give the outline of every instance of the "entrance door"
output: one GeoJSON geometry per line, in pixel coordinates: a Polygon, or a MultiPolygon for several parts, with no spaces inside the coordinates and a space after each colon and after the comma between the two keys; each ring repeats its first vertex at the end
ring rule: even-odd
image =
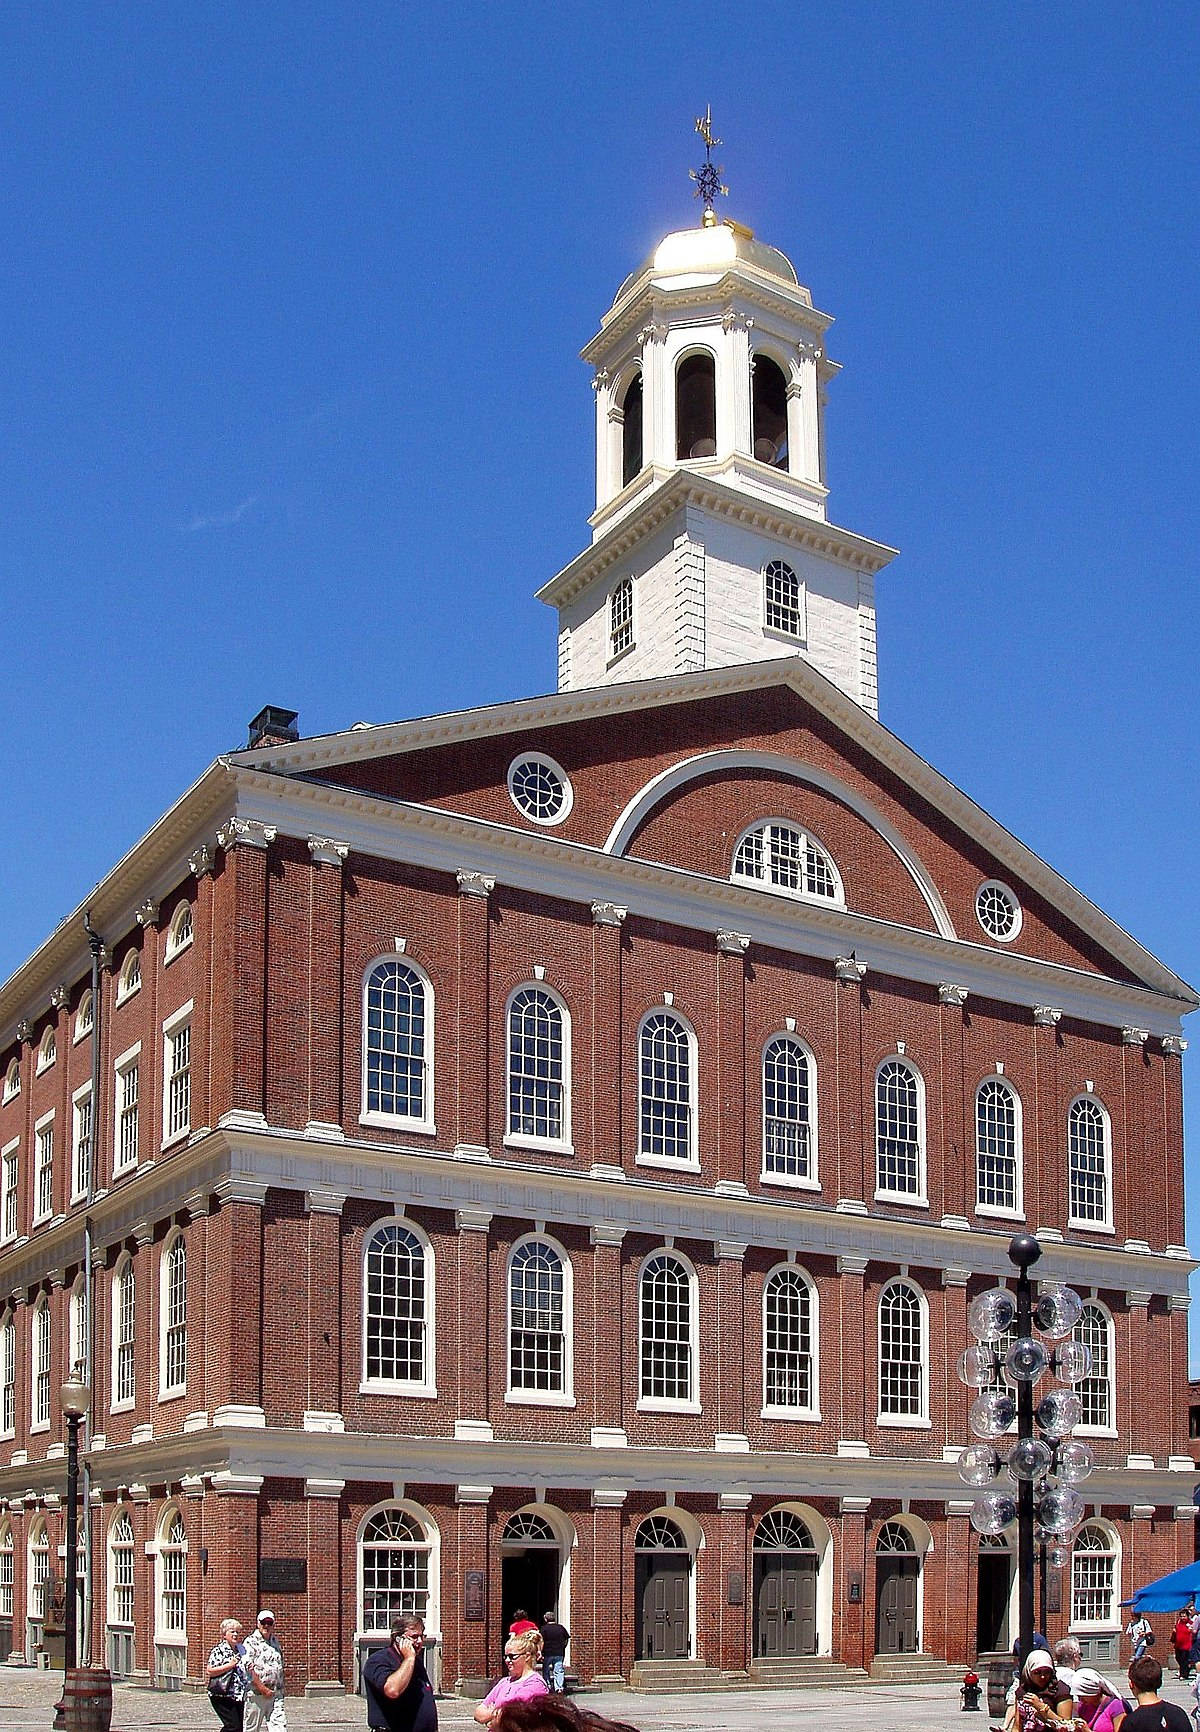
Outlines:
{"type": "Polygon", "coordinates": [[[1006,1652],[1010,1648],[1009,1617],[1013,1568],[1012,1557],[1007,1551],[980,1551],[978,1561],[977,1610],[977,1653],[1006,1652]]]}
{"type": "Polygon", "coordinates": [[[639,1658],[649,1660],[687,1659],[690,1653],[689,1596],[690,1560],[676,1555],[647,1553],[637,1557],[636,1603],[640,1626],[637,1636],[639,1658]]]}
{"type": "Polygon", "coordinates": [[[877,1589],[876,1652],[881,1655],[915,1652],[917,1647],[917,1585],[919,1562],[915,1556],[894,1555],[878,1555],[876,1563],[877,1589]]]}
{"type": "Polygon", "coordinates": [[[558,1607],[559,1557],[558,1550],[547,1547],[532,1547],[523,1551],[502,1555],[501,1636],[506,1634],[517,1609],[524,1610],[533,1621],[539,1625],[545,1612],[558,1607]]]}
{"type": "Polygon", "coordinates": [[[780,1553],[763,1555],[756,1559],[756,1656],[763,1658],[787,1658],[816,1655],[817,1650],[816,1627],[817,1558],[807,1554],[780,1553]]]}

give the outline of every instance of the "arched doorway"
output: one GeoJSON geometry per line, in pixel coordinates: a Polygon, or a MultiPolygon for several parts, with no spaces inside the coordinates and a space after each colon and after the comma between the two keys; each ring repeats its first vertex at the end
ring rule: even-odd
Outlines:
{"type": "Polygon", "coordinates": [[[902,1523],[893,1520],[882,1523],[876,1543],[876,1654],[885,1655],[915,1652],[918,1647],[918,1593],[920,1562],[913,1537],[902,1523]]]}
{"type": "Polygon", "coordinates": [[[692,1557],[681,1528],[668,1517],[657,1515],[645,1518],[635,1534],[635,1638],[638,1657],[645,1660],[681,1660],[691,1656],[691,1605],[692,1557]]]}
{"type": "Polygon", "coordinates": [[[800,1516],[791,1510],[778,1509],[767,1512],[754,1535],[755,1657],[766,1659],[808,1656],[817,1654],[817,1593],[819,1558],[812,1534],[800,1516]]]}
{"type": "Polygon", "coordinates": [[[1014,1577],[1013,1556],[1003,1535],[984,1535],[980,1539],[977,1570],[977,1596],[976,1641],[978,1653],[1005,1652],[1011,1647],[1010,1609],[1014,1577]]]}
{"type": "Polygon", "coordinates": [[[540,1623],[544,1613],[552,1608],[565,1618],[566,1608],[560,1607],[560,1587],[562,1572],[562,1547],[552,1524],[545,1515],[526,1509],[511,1517],[504,1527],[501,1542],[501,1635],[508,1630],[517,1610],[523,1610],[536,1622],[540,1623]]]}

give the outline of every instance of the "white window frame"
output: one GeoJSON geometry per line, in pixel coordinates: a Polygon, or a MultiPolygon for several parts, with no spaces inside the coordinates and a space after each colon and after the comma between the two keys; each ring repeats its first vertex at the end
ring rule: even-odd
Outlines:
{"type": "Polygon", "coordinates": [[[1019,898],[1009,885],[997,879],[989,878],[978,885],[972,902],[972,906],[978,925],[988,939],[993,942],[1007,945],[1013,943],[1020,934],[1023,923],[1023,909],[1019,898]],[[979,907],[980,901],[986,892],[995,890],[1009,905],[1013,913],[1013,924],[1011,930],[1002,936],[991,931],[984,923],[979,907]]]}
{"type": "Polygon", "coordinates": [[[360,1002],[361,1008],[360,1123],[436,1134],[435,1111],[435,995],[432,981],[426,970],[410,956],[393,951],[375,956],[364,970],[360,1002]],[[421,985],[424,998],[423,1016],[422,1085],[423,1113],[417,1116],[390,1113],[368,1107],[368,1076],[370,1053],[368,1047],[368,997],[374,975],[383,965],[393,965],[410,972],[421,985]]]}
{"type": "Polygon", "coordinates": [[[52,1386],[53,1370],[53,1321],[48,1298],[43,1292],[31,1308],[30,1349],[30,1433],[49,1432],[53,1408],[52,1386]]]}
{"type": "Polygon", "coordinates": [[[503,1140],[505,1147],[535,1148],[568,1155],[573,1154],[571,1106],[572,1046],[571,1016],[563,997],[543,981],[522,981],[510,994],[506,1002],[504,1016],[505,1054],[505,1132],[503,1140]],[[512,1013],[518,997],[527,992],[542,995],[557,1008],[560,1019],[562,1053],[560,1082],[562,1135],[558,1137],[542,1136],[512,1129],[512,1013]]]}
{"type": "Polygon", "coordinates": [[[791,563],[779,556],[773,556],[762,566],[761,581],[762,609],[762,628],[765,636],[786,643],[807,644],[807,583],[791,563]],[[771,623],[769,617],[768,574],[772,566],[780,566],[790,573],[796,584],[796,629],[792,630],[785,626],[771,623]]]}
{"type": "Polygon", "coordinates": [[[792,1421],[817,1422],[822,1418],[820,1399],[820,1330],[819,1297],[817,1285],[806,1269],[793,1262],[779,1262],[768,1272],[764,1281],[760,1308],[762,1333],[761,1396],[762,1402],[760,1418],[792,1421]],[[768,1349],[767,1304],[771,1284],[784,1274],[797,1278],[807,1290],[809,1310],[809,1331],[810,1389],[812,1398],[807,1405],[786,1405],[769,1402],[767,1398],[767,1365],[768,1349]]]}
{"type": "Polygon", "coordinates": [[[547,828],[559,826],[567,820],[573,807],[574,795],[573,785],[568,774],[561,764],[544,752],[538,751],[520,752],[509,765],[506,780],[507,788],[514,807],[525,821],[547,828]],[[528,811],[521,804],[515,791],[515,778],[520,768],[528,763],[539,766],[549,771],[560,783],[562,791],[562,802],[558,810],[552,814],[543,816],[528,811]]]}
{"type": "Polygon", "coordinates": [[[767,815],[756,819],[738,834],[731,855],[730,880],[734,884],[750,886],[766,892],[821,907],[845,907],[845,890],[840,871],[829,849],[809,827],[791,818],[775,815],[767,815]],[[785,830],[794,834],[804,849],[810,846],[818,853],[833,882],[834,894],[829,896],[803,888],[773,882],[766,854],[770,844],[766,833],[772,830],[785,830]],[[762,845],[764,873],[760,875],[738,869],[737,862],[744,843],[757,832],[764,832],[762,845]]]}
{"type": "Polygon", "coordinates": [[[760,1060],[760,1076],[762,1115],[762,1162],[760,1179],[763,1184],[815,1191],[820,1189],[818,1157],[818,1095],[816,1058],[810,1046],[791,1030],[773,1032],[764,1043],[760,1060]],[[767,1053],[780,1042],[797,1050],[806,1063],[808,1079],[808,1115],[806,1121],[793,1121],[807,1124],[808,1150],[808,1173],[802,1176],[768,1169],[768,1131],[766,1077],[767,1053]]]}
{"type": "Polygon", "coordinates": [[[113,1135],[113,1175],[136,1170],[141,1158],[141,1060],[142,1044],[140,1040],[119,1056],[114,1063],[113,1135]],[[136,1127],[135,1141],[136,1147],[133,1161],[123,1158],[123,1130],[126,1112],[131,1109],[125,1104],[125,1081],[131,1071],[137,1077],[137,1097],[132,1106],[133,1120],[136,1127]]]}
{"type": "Polygon", "coordinates": [[[115,1511],[108,1530],[106,1550],[108,1563],[107,1578],[107,1625],[124,1630],[131,1630],[135,1621],[136,1598],[136,1541],[132,1511],[122,1504],[115,1511]],[[128,1559],[129,1581],[120,1582],[117,1564],[117,1553],[128,1559]],[[129,1530],[129,1540],[116,1541],[116,1530],[123,1519],[129,1530]],[[127,1594],[128,1617],[124,1615],[126,1608],[118,1598],[118,1594],[127,1594]]]}
{"type": "Polygon", "coordinates": [[[675,1247],[660,1244],[647,1253],[639,1266],[636,1287],[637,1323],[637,1411],[700,1414],[699,1387],[699,1291],[697,1275],[692,1261],[675,1247]],[[671,1259],[680,1266],[686,1276],[688,1297],[688,1350],[689,1392],[686,1397],[669,1397],[643,1394],[643,1282],[650,1264],[655,1260],[663,1257],[671,1259]]]}
{"type": "Polygon", "coordinates": [[[172,1499],[164,1509],[156,1528],[155,1538],[148,1550],[152,1550],[155,1562],[154,1575],[154,1640],[156,1646],[187,1649],[187,1559],[189,1548],[186,1523],[180,1505],[172,1499]],[[182,1559],[182,1591],[168,1586],[167,1575],[173,1558],[182,1559]],[[169,1595],[180,1599],[180,1620],[168,1623],[165,1614],[169,1595]],[[176,1519],[180,1523],[184,1536],[181,1544],[171,1544],[171,1532],[176,1519]]]}
{"type": "Polygon", "coordinates": [[[74,1019],[72,1040],[74,1045],[78,1045],[92,1034],[94,1019],[94,999],[91,989],[87,987],[82,996],[74,1019]]]}
{"type": "Polygon", "coordinates": [[[67,1374],[73,1377],[81,1373],[83,1382],[90,1383],[89,1345],[86,1313],[87,1289],[81,1274],[71,1288],[68,1303],[68,1360],[66,1368],[67,1374]]]}
{"type": "Polygon", "coordinates": [[[142,976],[140,951],[135,947],[129,950],[123,960],[117,979],[115,995],[115,1003],[120,1006],[142,989],[142,976]]]}
{"type": "Polygon", "coordinates": [[[360,1264],[361,1322],[360,1393],[392,1395],[423,1399],[436,1399],[436,1263],[433,1245],[429,1237],[419,1225],[405,1215],[394,1214],[375,1221],[364,1235],[360,1264]],[[423,1377],[416,1380],[408,1380],[369,1376],[367,1365],[368,1338],[367,1283],[367,1261],[373,1241],[390,1228],[398,1228],[411,1234],[420,1245],[423,1255],[423,1308],[424,1312],[423,1377]]]}
{"type": "MultiPolygon", "coordinates": [[[[1107,1400],[1109,1419],[1108,1425],[1095,1425],[1084,1420],[1074,1429],[1077,1435],[1088,1437],[1117,1438],[1119,1434],[1117,1419],[1116,1347],[1114,1318],[1108,1306],[1095,1297],[1085,1297],[1084,1312],[1072,1333],[1072,1338],[1079,1339],[1077,1332],[1088,1309],[1093,1309],[1100,1314],[1105,1326],[1107,1358],[1104,1380],[1107,1386],[1107,1400]]],[[[1091,1378],[1081,1380],[1080,1384],[1099,1379],[1094,1370],[1091,1378]]]]}
{"type": "Polygon", "coordinates": [[[357,1639],[388,1634],[391,1618],[382,1623],[369,1623],[366,1618],[364,1551],[365,1536],[371,1524],[381,1516],[395,1513],[424,1537],[408,1546],[400,1542],[387,1546],[380,1546],[380,1550],[407,1550],[424,1553],[425,1604],[415,1608],[431,1631],[440,1628],[439,1595],[440,1571],[440,1533],[436,1523],[423,1507],[407,1499],[388,1498],[365,1512],[355,1538],[357,1639]]]}
{"type": "Polygon", "coordinates": [[[1093,1632],[1119,1630],[1122,1568],[1122,1546],[1119,1532],[1112,1523],[1101,1517],[1089,1515],[1071,1546],[1070,1603],[1068,1610],[1068,1627],[1071,1632],[1093,1632]],[[1109,1556],[1112,1560],[1112,1576],[1109,1594],[1109,1611],[1106,1617],[1099,1619],[1075,1619],[1076,1580],[1076,1557],[1090,1555],[1078,1552],[1078,1540],[1091,1527],[1100,1530],[1110,1543],[1103,1554],[1098,1549],[1091,1554],[1109,1556]]]}
{"type": "Polygon", "coordinates": [[[47,1520],[43,1515],[34,1519],[29,1528],[27,1542],[26,1618],[44,1624],[46,1612],[45,1590],[49,1582],[50,1570],[50,1550],[47,1520]]]}
{"type": "Polygon", "coordinates": [[[191,1133],[192,1123],[192,1075],[195,1059],[191,1036],[192,1030],[193,1000],[189,1000],[162,1022],[163,1061],[162,1066],[162,1135],[161,1148],[164,1150],[186,1140],[191,1133]],[[172,1130],[168,1129],[172,1086],[176,1078],[186,1071],[187,1077],[188,1102],[186,1122],[172,1130]],[[177,1070],[172,1067],[179,1038],[186,1029],[188,1033],[188,1062],[177,1070]]]}
{"type": "Polygon", "coordinates": [[[15,1538],[11,1520],[6,1518],[0,1526],[0,1617],[12,1619],[14,1615],[15,1558],[15,1538]]]}
{"type": "Polygon", "coordinates": [[[884,1428],[931,1429],[930,1408],[930,1362],[928,1301],[920,1286],[909,1277],[901,1275],[888,1279],[880,1290],[876,1306],[876,1424],[884,1428]],[[888,1293],[901,1288],[916,1298],[919,1335],[919,1410],[917,1414],[904,1414],[885,1412],[882,1405],[884,1355],[883,1350],[884,1303],[888,1293]]]}
{"type": "Polygon", "coordinates": [[[20,1138],[14,1138],[0,1150],[0,1244],[14,1244],[20,1233],[20,1138]]]}
{"type": "Polygon", "coordinates": [[[189,900],[185,898],[176,905],[166,934],[164,948],[164,966],[168,965],[178,956],[192,945],[194,938],[194,911],[189,900]]]}
{"type": "Polygon", "coordinates": [[[631,653],[636,646],[636,587],[631,574],[619,578],[610,592],[608,600],[608,651],[607,666],[611,667],[631,653]],[[628,596],[628,606],[621,609],[621,616],[618,620],[618,596],[628,596]],[[623,640],[617,644],[618,633],[623,640]]]}
{"type": "Polygon", "coordinates": [[[15,1436],[17,1411],[16,1372],[16,1314],[9,1308],[0,1321],[0,1436],[10,1438],[15,1436]],[[5,1406],[11,1410],[6,1417],[5,1406]]]}
{"type": "Polygon", "coordinates": [[[928,1208],[926,1091],[923,1074],[914,1062],[906,1056],[894,1052],[886,1055],[875,1069],[872,1092],[872,1118],[875,1176],[874,1196],[876,1200],[918,1208],[928,1208]],[[906,1069],[916,1082],[917,1138],[917,1190],[910,1192],[885,1189],[880,1184],[880,1141],[879,1084],[881,1075],[886,1067],[894,1064],[906,1069]]]}
{"type": "Polygon", "coordinates": [[[659,1004],[651,1007],[642,1017],[638,1026],[636,1043],[637,1165],[669,1171],[700,1171],[699,1145],[698,1076],[699,1065],[697,1036],[691,1022],[672,1006],[659,1004]],[[643,1040],[647,1024],[659,1015],[675,1023],[685,1035],[688,1058],[688,1154],[686,1158],[645,1152],[643,1144],[643,1040]]]}
{"type": "Polygon", "coordinates": [[[52,1109],[37,1120],[34,1127],[34,1161],[31,1224],[36,1226],[53,1218],[54,1198],[54,1152],[55,1111],[52,1109]],[[49,1204],[43,1209],[38,1202],[43,1188],[49,1189],[49,1204]],[[42,1173],[48,1169],[50,1177],[47,1184],[43,1187],[42,1173]],[[49,1159],[43,1159],[43,1155],[48,1152],[49,1159]]]}
{"type": "Polygon", "coordinates": [[[978,1216],[1010,1220],[1024,1220],[1023,1175],[1023,1107],[1020,1093],[1007,1078],[995,1074],[982,1078],[976,1089],[974,1099],[975,1193],[975,1212],[978,1216]],[[1013,1116],[1014,1208],[981,1203],[979,1186],[981,1151],[979,1137],[979,1108],[981,1095],[986,1088],[994,1088],[1006,1095],[1011,1103],[1013,1116]]]}
{"type": "Polygon", "coordinates": [[[1111,1115],[1103,1102],[1093,1093],[1080,1093],[1075,1096],[1069,1105],[1067,1116],[1067,1199],[1069,1227],[1084,1231],[1111,1235],[1114,1231],[1113,1210],[1113,1135],[1111,1115]],[[1073,1178],[1072,1117],[1076,1108],[1085,1104],[1098,1112],[1101,1124],[1104,1192],[1104,1212],[1101,1220],[1078,1216],[1073,1209],[1073,1178]]]}
{"type": "Polygon", "coordinates": [[[72,1140],[70,1181],[71,1187],[70,1202],[76,1204],[85,1201],[89,1192],[95,1185],[95,1155],[94,1112],[92,1108],[92,1090],[90,1081],[74,1092],[72,1099],[72,1140]],[[81,1151],[84,1140],[83,1133],[85,1122],[87,1127],[88,1162],[91,1173],[81,1175],[91,1180],[91,1185],[80,1185],[81,1169],[81,1151]]]}
{"type": "Polygon", "coordinates": [[[2,1093],[0,1100],[4,1104],[17,1097],[21,1091],[21,1075],[19,1058],[14,1056],[10,1061],[5,1073],[2,1093]]]}
{"type": "Polygon", "coordinates": [[[49,1026],[44,1031],[38,1048],[35,1071],[37,1075],[41,1075],[56,1063],[57,1055],[57,1047],[56,1032],[54,1026],[49,1026]]]}
{"type": "Polygon", "coordinates": [[[182,1229],[176,1226],[165,1236],[159,1258],[159,1402],[174,1399],[187,1393],[187,1243],[182,1229]],[[182,1249],[184,1277],[182,1315],[174,1324],[171,1319],[171,1260],[178,1247],[182,1249]],[[168,1379],[171,1329],[180,1329],[183,1335],[183,1378],[173,1382],[168,1379]]]}
{"type": "Polygon", "coordinates": [[[548,1233],[537,1231],[520,1236],[511,1246],[505,1268],[505,1349],[506,1403],[571,1408],[576,1406],[573,1377],[573,1267],[570,1257],[562,1244],[548,1233]],[[513,1266],[519,1252],[530,1245],[544,1245],[558,1258],[562,1273],[561,1326],[563,1341],[563,1386],[561,1390],[545,1390],[514,1386],[512,1382],[512,1353],[513,1331],[512,1282],[513,1266]]]}
{"type": "Polygon", "coordinates": [[[128,1252],[123,1252],[114,1267],[111,1284],[110,1303],[111,1330],[110,1393],[109,1412],[117,1413],[134,1409],[137,1398],[137,1367],[136,1360],[138,1309],[137,1276],[134,1260],[128,1252]],[[130,1307],[132,1325],[128,1340],[125,1339],[122,1318],[124,1282],[127,1276],[133,1286],[130,1307]],[[126,1395],[119,1393],[122,1387],[121,1371],[122,1351],[128,1347],[130,1368],[130,1393],[126,1395]]]}

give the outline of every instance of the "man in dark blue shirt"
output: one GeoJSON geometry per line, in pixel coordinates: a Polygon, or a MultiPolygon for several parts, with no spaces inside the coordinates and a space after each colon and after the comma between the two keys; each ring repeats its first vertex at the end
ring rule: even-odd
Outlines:
{"type": "Polygon", "coordinates": [[[377,1732],[437,1732],[437,1709],[424,1661],[425,1629],[423,1619],[413,1615],[392,1623],[390,1644],[371,1653],[364,1665],[362,1675],[367,1704],[367,1726],[377,1732]]]}

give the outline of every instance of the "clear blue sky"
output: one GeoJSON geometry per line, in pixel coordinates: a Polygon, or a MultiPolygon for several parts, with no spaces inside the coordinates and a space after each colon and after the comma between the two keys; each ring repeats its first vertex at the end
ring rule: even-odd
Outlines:
{"type": "MultiPolygon", "coordinates": [[[[577,355],[623,277],[666,230],[692,223],[693,116],[710,100],[731,196],[721,208],[788,252],[819,305],[835,315],[829,433],[833,517],[903,550],[880,584],[881,717],[1187,979],[1200,981],[1191,874],[1196,852],[1197,301],[1200,29],[1194,4],[744,6],[287,4],[93,5],[10,5],[0,23],[1,570],[3,578],[4,847],[0,850],[0,977],[12,970],[266,701],[298,708],[305,733],[544,691],[555,685],[554,619],[531,592],[584,545],[592,484],[592,392],[577,355]]],[[[1186,1067],[1200,1094],[1200,1017],[1186,1067]]]]}

